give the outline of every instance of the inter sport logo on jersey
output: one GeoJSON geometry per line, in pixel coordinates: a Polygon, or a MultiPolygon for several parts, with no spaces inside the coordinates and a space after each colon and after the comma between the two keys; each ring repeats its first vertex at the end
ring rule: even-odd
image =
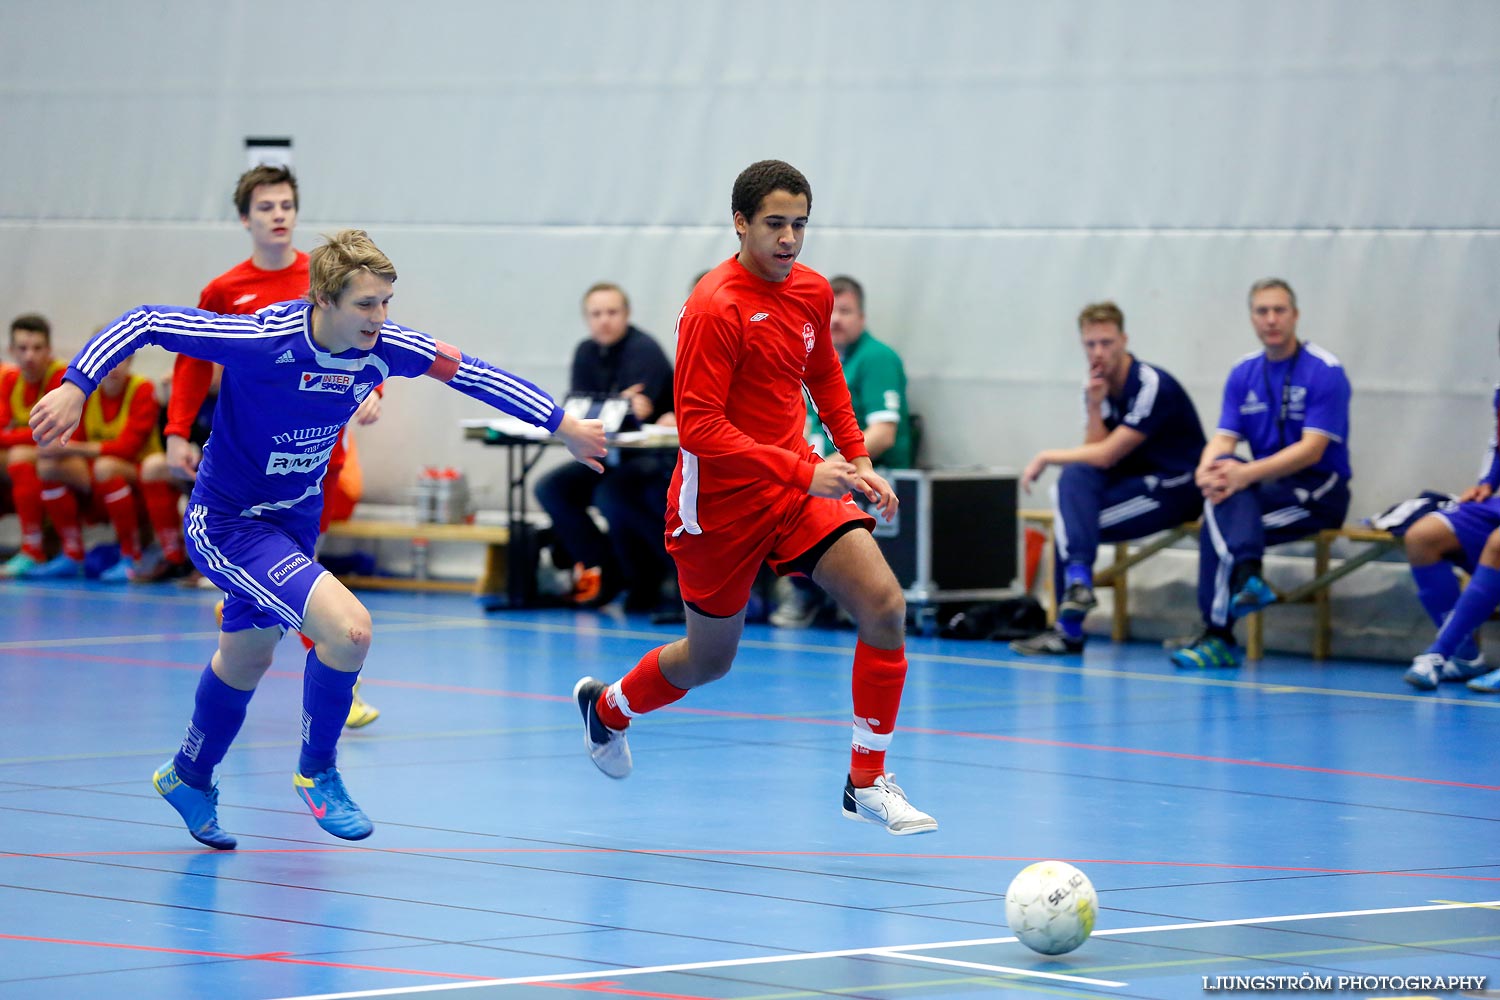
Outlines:
{"type": "Polygon", "coordinates": [[[299,389],[303,391],[341,393],[347,392],[354,383],[354,375],[340,373],[302,372],[299,389]]]}

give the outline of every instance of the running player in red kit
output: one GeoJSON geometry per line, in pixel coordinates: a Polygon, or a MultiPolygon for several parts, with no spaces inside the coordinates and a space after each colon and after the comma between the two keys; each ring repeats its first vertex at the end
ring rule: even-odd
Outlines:
{"type": "Polygon", "coordinates": [[[898,502],[889,484],[873,471],[829,331],[834,295],[826,278],[797,262],[810,212],[811,188],[802,173],[782,161],[752,163],[736,180],[732,194],[733,221],[742,249],[698,281],[678,320],[675,390],[681,449],[666,509],[667,546],[678,567],[686,614],[687,638],[650,650],[629,673],[611,685],[586,676],[574,686],[591,759],[608,777],[625,778],[633,767],[625,732],[632,719],[676,702],[691,689],[726,676],[735,659],[753,581],[763,560],[779,574],[807,573],[852,616],[859,626],[853,671],[853,740],[842,805],[845,818],[880,824],[894,836],[934,832],[938,822],[911,805],[885,772],[885,752],[892,738],[907,667],[904,651],[905,606],[902,591],[870,533],[876,522],[852,502],[856,490],[889,522],[898,502]],[[822,461],[804,441],[804,382],[845,461],[822,461]]]}

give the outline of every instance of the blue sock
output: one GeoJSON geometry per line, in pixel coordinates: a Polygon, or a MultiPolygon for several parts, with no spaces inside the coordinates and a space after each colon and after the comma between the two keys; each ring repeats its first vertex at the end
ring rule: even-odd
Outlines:
{"type": "Polygon", "coordinates": [[[222,760],[244,722],[247,707],[255,691],[242,691],[231,687],[219,678],[209,666],[203,671],[197,688],[192,718],[180,748],[174,758],[174,766],[180,778],[190,786],[206,792],[211,788],[213,771],[222,760]]]}
{"type": "Polygon", "coordinates": [[[1476,570],[1468,586],[1463,591],[1446,622],[1428,651],[1441,654],[1446,658],[1452,658],[1467,641],[1472,641],[1473,632],[1500,606],[1500,570],[1482,565],[1476,570]]]}
{"type": "Polygon", "coordinates": [[[1056,624],[1059,631],[1064,635],[1073,639],[1083,639],[1082,619],[1065,619],[1059,618],[1056,624]]]}
{"type": "MultiPolygon", "coordinates": [[[[1419,601],[1439,629],[1445,625],[1459,599],[1460,591],[1457,578],[1451,566],[1444,560],[1429,566],[1411,567],[1412,576],[1416,584],[1419,601]]],[[[1472,634],[1458,646],[1455,656],[1468,660],[1476,659],[1480,652],[1472,634]]]]}
{"type": "Polygon", "coordinates": [[[304,680],[302,727],[302,744],[298,770],[303,776],[311,777],[335,765],[337,743],[353,701],[353,688],[358,679],[358,671],[337,671],[325,664],[317,657],[316,648],[307,652],[304,680]]]}
{"type": "Polygon", "coordinates": [[[1416,586],[1419,601],[1437,628],[1441,628],[1459,600],[1460,590],[1457,578],[1450,564],[1444,560],[1427,566],[1411,566],[1411,573],[1416,586]]]}
{"type": "Polygon", "coordinates": [[[1079,584],[1092,588],[1092,566],[1070,562],[1064,566],[1064,588],[1079,584]]]}

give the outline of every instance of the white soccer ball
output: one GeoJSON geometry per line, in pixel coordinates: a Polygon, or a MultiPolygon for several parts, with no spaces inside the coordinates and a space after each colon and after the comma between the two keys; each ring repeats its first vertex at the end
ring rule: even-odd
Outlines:
{"type": "Polygon", "coordinates": [[[1011,882],[1006,894],[1006,915],[1009,928],[1021,942],[1033,950],[1046,955],[1060,955],[1076,949],[1089,937],[1094,927],[1098,896],[1089,878],[1072,865],[1057,861],[1041,861],[1024,868],[1011,882]]]}

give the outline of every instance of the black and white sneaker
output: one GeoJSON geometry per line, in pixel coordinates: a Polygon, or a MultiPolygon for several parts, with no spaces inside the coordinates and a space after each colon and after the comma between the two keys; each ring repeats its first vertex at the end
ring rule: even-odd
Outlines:
{"type": "Polygon", "coordinates": [[[585,745],[591,759],[601,772],[612,778],[623,779],[632,772],[632,759],[625,732],[609,728],[598,716],[595,704],[608,685],[590,676],[585,676],[576,683],[573,693],[585,725],[585,745]]]}
{"type": "Polygon", "coordinates": [[[910,804],[903,790],[892,781],[890,774],[875,778],[874,784],[866,788],[856,788],[847,776],[843,796],[842,814],[847,819],[881,825],[892,835],[903,836],[935,832],[938,828],[937,820],[910,804]]]}
{"type": "Polygon", "coordinates": [[[1063,655],[1082,653],[1084,646],[1084,639],[1070,637],[1058,629],[1053,628],[1027,639],[1013,641],[1008,645],[1012,651],[1025,656],[1063,655]]]}
{"type": "Polygon", "coordinates": [[[1098,602],[1093,589],[1089,586],[1081,583],[1075,583],[1067,587],[1059,604],[1057,613],[1059,620],[1080,621],[1097,606],[1098,602]]]}

